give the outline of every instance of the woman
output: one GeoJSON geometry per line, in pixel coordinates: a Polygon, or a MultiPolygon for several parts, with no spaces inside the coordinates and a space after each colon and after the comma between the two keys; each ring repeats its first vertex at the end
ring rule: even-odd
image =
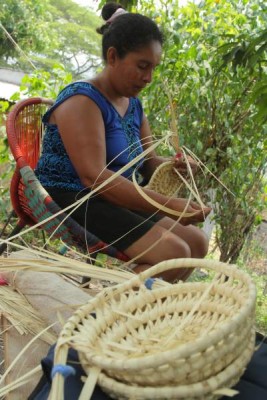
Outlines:
{"type": "MultiPolygon", "coordinates": [[[[107,3],[102,9],[102,16],[106,23],[97,31],[103,34],[102,51],[105,66],[103,71],[88,81],[76,82],[69,85],[60,93],[54,105],[43,117],[46,128],[42,156],[37,167],[36,173],[44,187],[61,207],[71,204],[88,191],[114,175],[119,170],[143,151],[148,148],[152,141],[149,124],[137,96],[145,86],[151,82],[153,72],[160,61],[162,50],[163,37],[158,27],[151,19],[139,14],[128,13],[117,3],[107,3]]],[[[173,229],[169,231],[174,222],[167,213],[160,212],[138,193],[132,181],[133,170],[137,165],[139,175],[147,181],[157,166],[165,160],[151,151],[148,157],[125,171],[111,182],[97,196],[91,197],[88,204],[82,206],[71,216],[106,243],[112,243],[130,258],[137,258],[134,270],[137,273],[163,260],[182,257],[202,258],[207,254],[208,245],[206,237],[200,229],[190,224],[202,221],[209,212],[209,208],[202,209],[192,201],[185,210],[195,215],[186,220],[187,226],[177,223],[173,229]]],[[[168,198],[151,190],[144,189],[147,195],[157,202],[175,211],[183,211],[187,203],[187,199],[168,198]]],[[[162,277],[170,282],[176,279],[185,279],[191,272],[186,270],[181,271],[171,270],[162,277]]],[[[181,161],[177,161],[179,168],[185,167],[181,161]]]]}

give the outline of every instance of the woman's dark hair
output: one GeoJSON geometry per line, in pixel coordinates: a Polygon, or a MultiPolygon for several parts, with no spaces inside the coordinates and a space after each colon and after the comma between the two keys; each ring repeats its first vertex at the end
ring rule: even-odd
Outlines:
{"type": "Polygon", "coordinates": [[[135,51],[139,48],[147,45],[152,41],[158,41],[161,45],[163,42],[163,35],[156,23],[149,18],[140,14],[132,13],[128,13],[122,14],[117,17],[111,22],[108,21],[118,8],[123,8],[120,4],[111,2],[105,4],[102,10],[101,15],[104,20],[108,22],[96,30],[97,32],[103,35],[102,44],[102,56],[105,62],[106,61],[108,48],[112,47],[116,48],[119,57],[123,58],[128,52],[135,51]]]}

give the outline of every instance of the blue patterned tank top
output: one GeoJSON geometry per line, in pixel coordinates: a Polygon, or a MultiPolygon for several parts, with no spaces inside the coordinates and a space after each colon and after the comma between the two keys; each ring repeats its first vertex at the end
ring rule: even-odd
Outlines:
{"type": "MultiPolygon", "coordinates": [[[[136,98],[130,98],[128,110],[122,118],[114,107],[97,88],[86,82],[75,82],[65,87],[59,94],[54,104],[43,117],[43,121],[45,128],[45,132],[43,142],[42,153],[36,168],[35,172],[38,178],[44,187],[52,187],[74,191],[81,191],[84,187],[69,158],[62,141],[57,125],[49,123],[49,118],[54,109],[67,99],[75,95],[85,95],[94,101],[101,111],[105,127],[106,141],[106,162],[109,169],[115,172],[139,155],[143,151],[140,139],[140,131],[143,115],[143,110],[140,100],[136,98]]],[[[141,167],[143,160],[121,174],[131,180],[133,171],[137,167],[141,167]]]]}

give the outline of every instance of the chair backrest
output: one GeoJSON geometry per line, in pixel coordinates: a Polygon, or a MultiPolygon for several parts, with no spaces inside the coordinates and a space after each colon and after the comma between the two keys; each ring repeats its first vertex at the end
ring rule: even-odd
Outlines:
{"type": "Polygon", "coordinates": [[[36,97],[20,101],[13,107],[8,116],[6,125],[9,144],[13,155],[16,161],[21,166],[28,165],[34,170],[40,155],[43,131],[42,116],[49,107],[53,104],[52,100],[36,97]]]}
{"type": "Polygon", "coordinates": [[[55,238],[60,238],[70,246],[77,246],[81,249],[91,252],[100,251],[125,261],[129,258],[112,246],[108,245],[76,223],[73,219],[69,217],[65,220],[66,214],[54,215],[61,211],[60,207],[56,204],[34,174],[34,169],[39,159],[42,145],[43,131],[42,117],[46,110],[53,104],[52,100],[40,98],[30,98],[18,102],[8,114],[6,125],[9,145],[16,162],[16,168],[11,181],[10,192],[11,200],[14,210],[19,218],[21,226],[30,225],[34,225],[53,217],[48,221],[43,223],[41,226],[48,234],[53,234],[55,238]]]}
{"type": "Polygon", "coordinates": [[[40,155],[42,141],[43,131],[42,116],[49,107],[53,104],[52,100],[40,98],[41,97],[33,97],[17,102],[8,115],[6,123],[7,136],[10,148],[16,163],[16,168],[13,176],[11,182],[10,190],[11,202],[15,212],[20,219],[22,224],[29,225],[33,225],[37,222],[32,217],[32,213],[28,206],[28,202],[24,195],[25,186],[21,177],[20,168],[28,166],[32,169],[35,168],[40,155]]]}

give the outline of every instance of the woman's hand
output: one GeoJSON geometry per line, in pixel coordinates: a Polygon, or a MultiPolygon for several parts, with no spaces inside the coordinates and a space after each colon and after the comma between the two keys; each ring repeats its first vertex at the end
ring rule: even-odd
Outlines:
{"type": "Polygon", "coordinates": [[[192,157],[188,156],[186,156],[186,160],[182,152],[179,153],[178,152],[174,158],[174,165],[182,175],[188,175],[189,173],[188,168],[189,170],[188,163],[189,163],[192,173],[195,174],[197,170],[198,166],[198,164],[192,157]]]}
{"type": "Polygon", "coordinates": [[[190,201],[189,204],[187,199],[178,198],[176,199],[172,199],[171,204],[171,208],[172,208],[178,211],[188,213],[193,213],[195,214],[189,217],[182,217],[179,222],[184,225],[192,224],[202,222],[204,221],[211,211],[211,207],[202,207],[194,201],[190,201]]]}

